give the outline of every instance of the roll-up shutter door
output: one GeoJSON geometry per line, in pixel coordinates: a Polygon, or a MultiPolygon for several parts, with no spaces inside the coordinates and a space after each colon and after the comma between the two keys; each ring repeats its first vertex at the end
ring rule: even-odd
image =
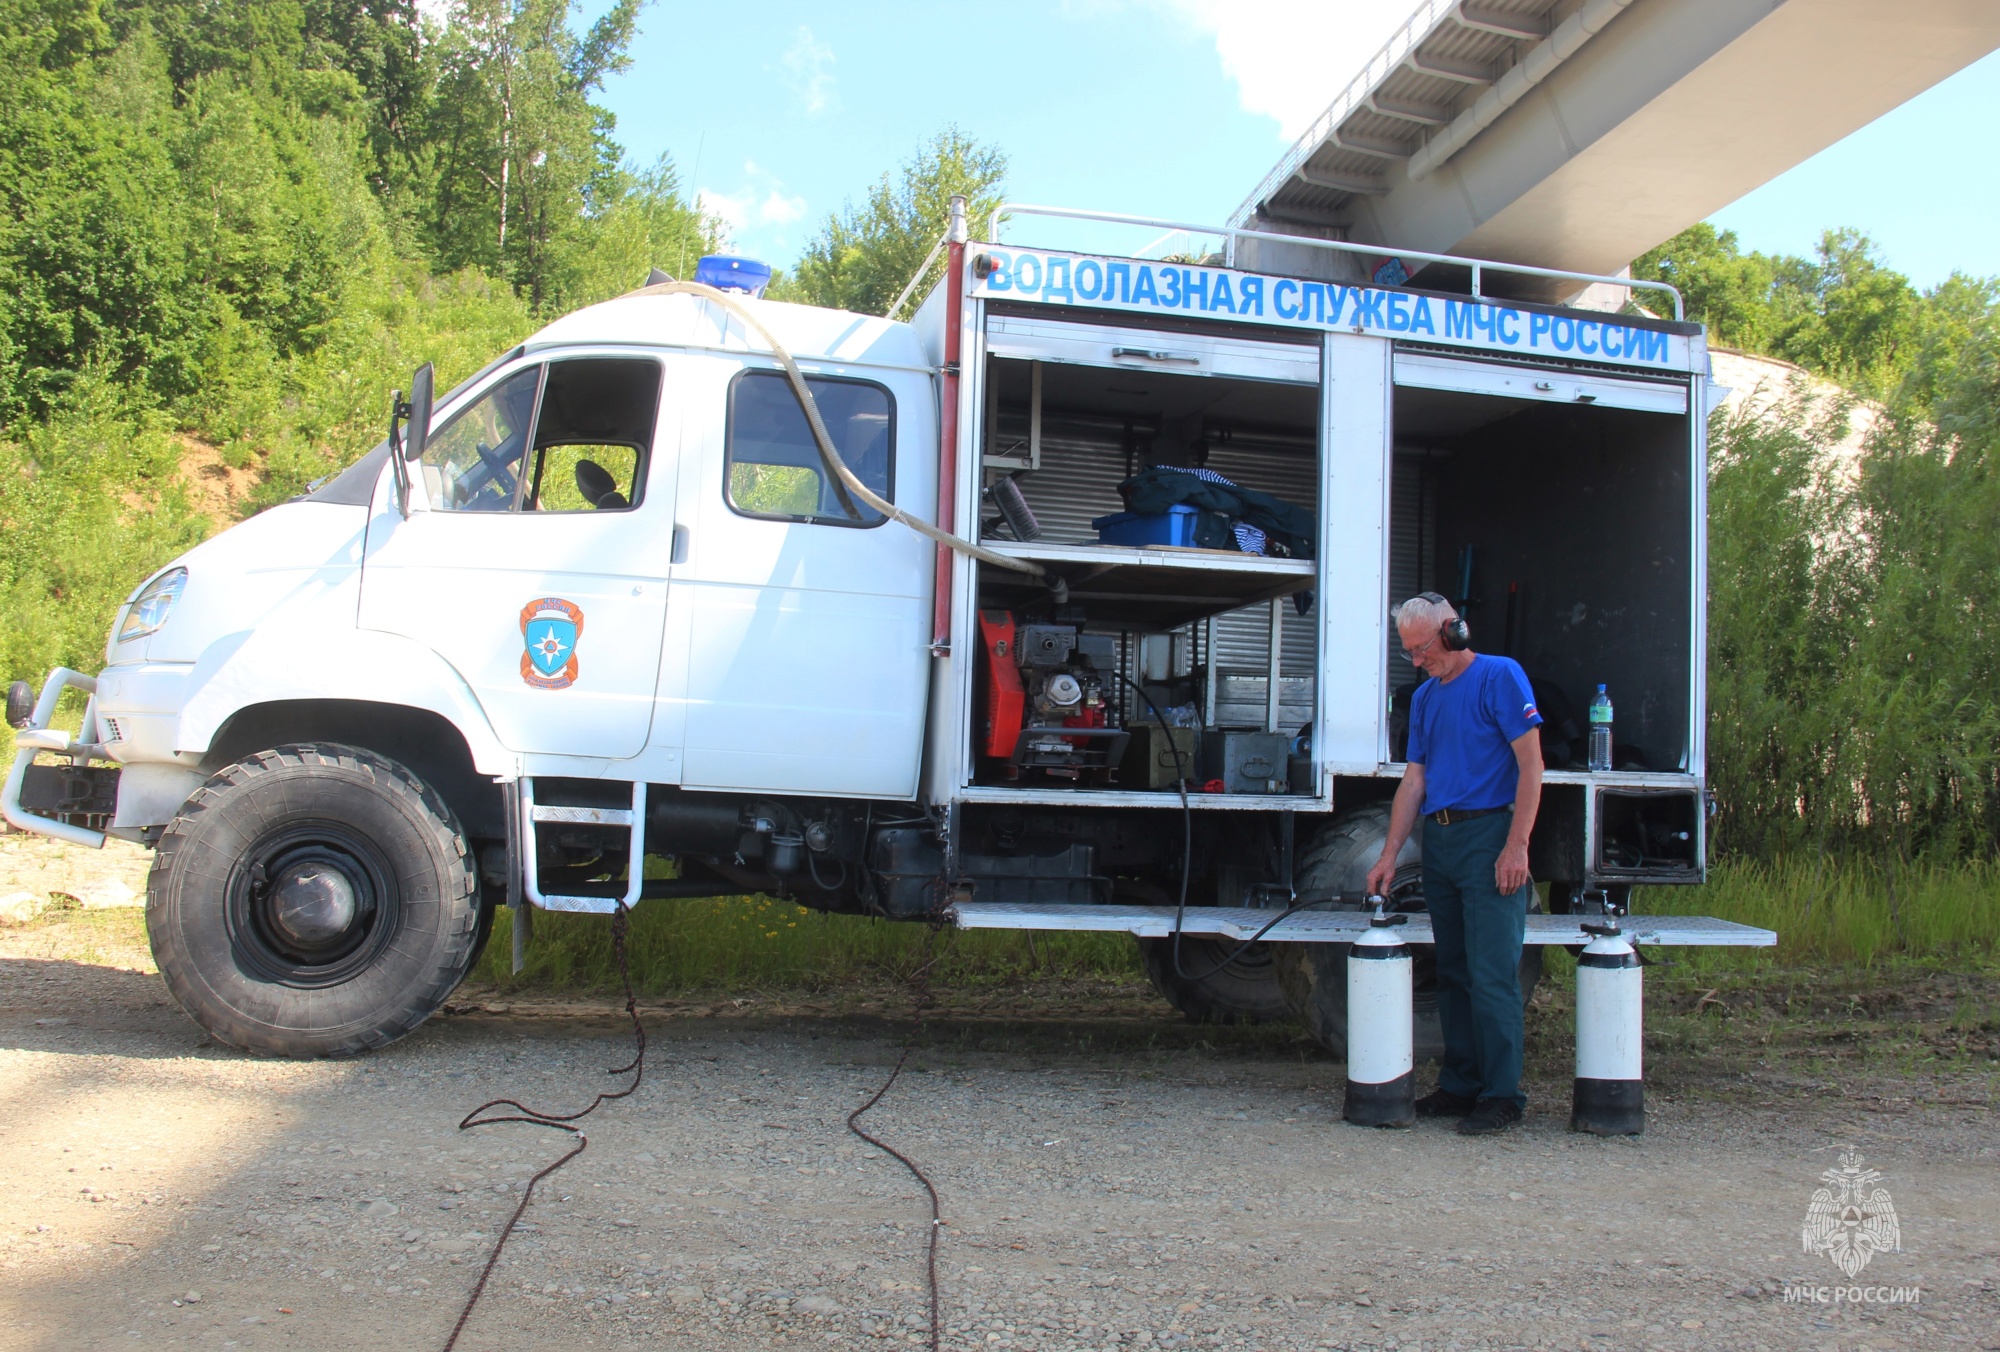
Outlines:
{"type": "Polygon", "coordinates": [[[1048,319],[1001,315],[990,318],[987,327],[987,351],[997,357],[1201,376],[1218,376],[1302,384],[1319,383],[1322,354],[1317,344],[1308,345],[1073,323],[1048,319]]]}

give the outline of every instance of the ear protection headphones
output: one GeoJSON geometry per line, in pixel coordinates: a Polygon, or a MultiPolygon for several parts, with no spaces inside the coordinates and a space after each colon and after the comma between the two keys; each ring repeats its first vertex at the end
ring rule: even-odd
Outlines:
{"type": "MultiPolygon", "coordinates": [[[[1470,634],[1468,625],[1462,617],[1456,616],[1440,626],[1440,635],[1445,650],[1454,652],[1466,650],[1470,645],[1470,634]]],[[[1418,598],[1436,605],[1450,606],[1450,602],[1443,596],[1434,592],[1427,591],[1419,594],[1418,598]]]]}

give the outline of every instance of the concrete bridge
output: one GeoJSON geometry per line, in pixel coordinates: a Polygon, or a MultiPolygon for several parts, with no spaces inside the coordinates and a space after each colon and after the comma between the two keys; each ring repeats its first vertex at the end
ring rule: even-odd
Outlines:
{"type": "MultiPolygon", "coordinates": [[[[2000,1],[1978,0],[1427,0],[1270,172],[1230,220],[1240,227],[1602,274],[1616,274],[1641,254],[2000,46],[2000,1]]],[[[1238,254],[1247,265],[1316,275],[1361,270],[1362,259],[1253,241],[1238,254]]],[[[1489,291],[1611,307],[1624,295],[1539,294],[1524,279],[1488,274],[1489,291]]],[[[1462,289],[1466,270],[1411,264],[1421,285],[1462,289]]],[[[1879,179],[1854,185],[1857,193],[1913,190],[1885,163],[1879,179]]],[[[1991,127],[1965,127],[1968,146],[1995,134],[1991,127]]],[[[1991,164],[1991,148],[1971,158],[1991,164]]]]}

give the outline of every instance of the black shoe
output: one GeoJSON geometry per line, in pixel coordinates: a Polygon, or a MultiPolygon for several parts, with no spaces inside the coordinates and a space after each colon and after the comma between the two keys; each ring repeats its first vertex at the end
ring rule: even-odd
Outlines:
{"type": "Polygon", "coordinates": [[[1473,1135],[1491,1134],[1506,1130],[1519,1123],[1523,1116],[1522,1109],[1509,1099],[1482,1098],[1478,1100],[1470,1113],[1459,1122],[1456,1129],[1460,1134],[1473,1135]]]}
{"type": "Polygon", "coordinates": [[[1464,1117],[1474,1109],[1477,1101],[1473,1098],[1456,1094],[1439,1087],[1435,1092],[1415,1100],[1415,1111],[1419,1117],[1464,1117]]]}

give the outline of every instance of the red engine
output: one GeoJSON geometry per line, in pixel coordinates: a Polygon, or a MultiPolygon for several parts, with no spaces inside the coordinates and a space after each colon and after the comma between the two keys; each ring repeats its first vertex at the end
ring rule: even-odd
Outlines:
{"type": "Polygon", "coordinates": [[[981,611],[979,617],[987,687],[984,753],[1012,780],[1029,773],[1057,779],[1109,783],[1130,739],[1124,730],[1110,726],[1107,683],[1116,669],[1115,640],[1082,634],[1080,624],[1018,623],[1009,611],[981,611]]]}

